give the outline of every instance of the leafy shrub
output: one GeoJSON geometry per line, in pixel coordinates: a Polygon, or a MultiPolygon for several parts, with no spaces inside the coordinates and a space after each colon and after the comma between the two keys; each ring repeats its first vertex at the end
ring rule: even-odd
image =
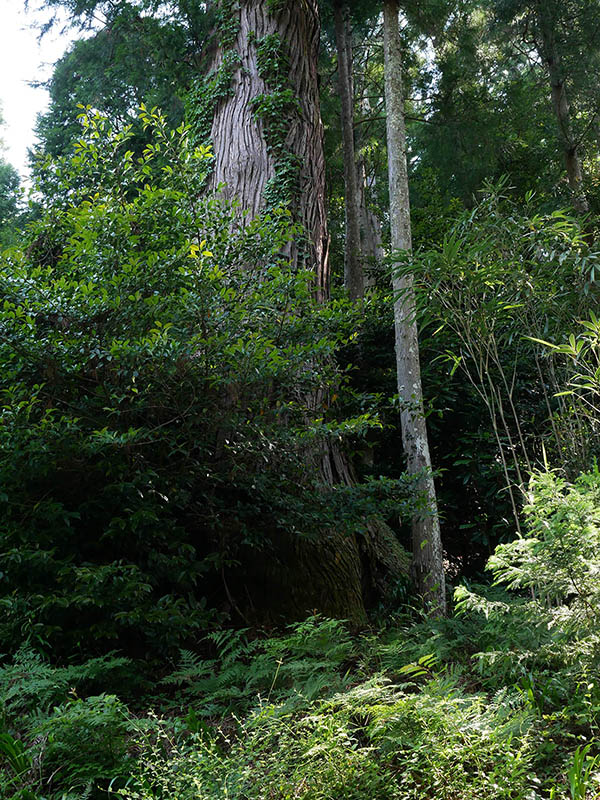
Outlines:
{"type": "Polygon", "coordinates": [[[551,613],[557,608],[559,621],[567,630],[573,625],[577,630],[597,620],[600,589],[597,578],[600,568],[600,473],[597,467],[591,472],[582,474],[572,484],[553,472],[536,473],[532,478],[524,511],[527,527],[527,535],[497,547],[488,565],[496,583],[505,585],[510,589],[528,589],[535,600],[551,613]]]}
{"type": "MultiPolygon", "coordinates": [[[[281,253],[293,232],[286,209],[278,209],[239,228],[233,211],[213,199],[199,200],[209,150],[190,146],[185,126],[169,133],[159,113],[142,111],[142,122],[153,136],[139,160],[126,148],[130,131],[111,132],[105,120],[87,110],[82,113],[84,131],[73,157],[48,166],[45,205],[23,248],[7,251],[0,266],[0,289],[5,300],[0,310],[0,359],[5,366],[0,383],[0,548],[2,564],[0,643],[11,648],[25,639],[59,653],[101,652],[118,647],[136,656],[165,655],[223,618],[232,606],[224,575],[254,548],[257,563],[270,559],[280,531],[312,538],[337,523],[349,531],[363,529],[365,511],[376,506],[376,489],[335,491],[307,469],[307,452],[319,452],[325,443],[379,424],[373,413],[339,421],[326,416],[325,403],[344,386],[331,356],[353,325],[344,305],[317,306],[309,272],[291,273],[281,253]]],[[[403,482],[388,481],[382,490],[397,511],[411,492],[403,482]]]]}
{"type": "MultiPolygon", "coordinates": [[[[563,392],[573,371],[561,352],[544,347],[538,340],[563,341],[573,327],[573,319],[587,318],[598,302],[598,254],[589,241],[581,222],[563,211],[541,212],[539,198],[531,193],[518,203],[505,180],[485,187],[479,202],[463,213],[437,244],[398,262],[394,268],[414,274],[420,322],[425,391],[434,401],[429,421],[434,463],[441,472],[439,482],[442,507],[446,509],[446,540],[456,561],[455,570],[467,575],[480,575],[496,543],[508,540],[521,523],[522,491],[533,468],[543,463],[543,448],[551,463],[561,463],[570,479],[589,466],[591,457],[597,453],[597,412],[587,415],[577,398],[563,392]]],[[[591,380],[599,362],[591,357],[591,380]]]]}
{"type": "Polygon", "coordinates": [[[490,632],[486,649],[477,654],[481,676],[490,687],[512,680],[518,686],[538,713],[554,713],[559,724],[596,733],[600,719],[600,640],[598,634],[599,587],[597,577],[600,570],[600,473],[597,468],[580,476],[572,483],[552,472],[537,473],[532,477],[525,509],[526,532],[511,542],[499,545],[488,563],[496,584],[505,585],[511,592],[495,598],[459,587],[456,591],[457,611],[485,615],[490,632]]]}

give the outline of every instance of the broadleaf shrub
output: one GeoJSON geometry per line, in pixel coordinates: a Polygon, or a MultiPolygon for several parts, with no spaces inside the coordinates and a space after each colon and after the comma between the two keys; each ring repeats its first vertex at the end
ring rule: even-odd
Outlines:
{"type": "Polygon", "coordinates": [[[600,549],[600,472],[595,468],[570,482],[555,472],[545,471],[532,475],[524,510],[525,532],[512,541],[499,545],[487,564],[496,584],[508,588],[501,594],[458,587],[455,593],[458,613],[486,616],[487,647],[476,654],[482,678],[488,686],[498,686],[504,682],[514,682],[539,713],[554,713],[561,722],[597,732],[600,719],[600,640],[598,636],[600,549]]]}
{"type": "Polygon", "coordinates": [[[0,645],[11,649],[24,640],[54,653],[87,654],[122,648],[135,657],[173,652],[233,611],[225,574],[253,549],[257,561],[273,558],[270,547],[282,530],[293,536],[317,537],[336,524],[353,533],[382,501],[397,513],[408,506],[411,493],[408,481],[370,482],[365,488],[325,487],[316,470],[307,469],[307,453],[319,454],[327,441],[358,434],[378,423],[376,412],[339,420],[327,410],[331,397],[345,386],[332,354],[352,331],[353,317],[342,302],[322,307],[315,301],[311,273],[291,271],[282,253],[294,230],[284,207],[241,225],[234,210],[212,197],[200,198],[209,149],[191,147],[186,126],[169,133],[159,112],[141,111],[151,141],[138,159],[127,148],[129,130],[112,132],[106,120],[87,109],[82,112],[83,134],[72,157],[50,165],[38,220],[32,223],[23,246],[5,252],[0,265],[0,359],[4,366],[0,383],[0,550],[2,563],[0,645]]]}

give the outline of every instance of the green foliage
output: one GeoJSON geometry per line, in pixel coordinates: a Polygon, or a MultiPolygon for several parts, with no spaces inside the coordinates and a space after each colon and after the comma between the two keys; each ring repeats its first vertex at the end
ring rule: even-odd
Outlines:
{"type": "Polygon", "coordinates": [[[15,739],[8,733],[0,733],[0,754],[7,762],[12,772],[12,776],[4,776],[0,775],[0,785],[5,789],[13,787],[26,772],[31,769],[31,759],[24,746],[21,740],[15,739]]]}
{"type": "Polygon", "coordinates": [[[54,790],[62,788],[72,791],[94,786],[98,782],[107,783],[119,776],[127,777],[128,768],[127,747],[125,734],[132,729],[126,706],[113,695],[100,695],[83,699],[73,698],[63,705],[54,708],[50,715],[33,726],[31,733],[42,745],[41,759],[45,775],[54,777],[50,779],[54,790]]]}
{"type": "Polygon", "coordinates": [[[19,176],[14,168],[0,157],[0,245],[5,247],[15,242],[19,225],[19,217],[20,213],[19,204],[20,197],[19,192],[20,181],[19,176]]]}
{"type": "Polygon", "coordinates": [[[3,731],[0,735],[0,790],[3,796],[23,800],[34,800],[56,793],[60,797],[63,791],[80,793],[86,786],[90,788],[103,778],[110,779],[127,770],[126,734],[129,729],[128,710],[115,696],[102,694],[95,696],[91,693],[111,685],[123,692],[133,688],[133,677],[129,660],[110,655],[63,667],[52,666],[33,651],[20,650],[11,662],[6,662],[0,669],[0,717],[3,731]]]}
{"type": "MultiPolygon", "coordinates": [[[[493,609],[482,623],[479,614],[448,620],[428,620],[417,626],[408,616],[375,633],[352,637],[343,622],[314,618],[290,627],[282,636],[252,637],[249,631],[218,631],[209,637],[217,657],[207,660],[185,651],[181,667],[164,682],[176,688],[164,719],[153,713],[131,713],[112,695],[80,697],[80,687],[55,706],[36,710],[32,691],[29,714],[12,713],[10,734],[0,740],[0,758],[9,756],[1,785],[8,797],[24,798],[105,797],[107,793],[133,800],[157,800],[161,798],[279,798],[289,800],[298,795],[316,799],[357,800],[364,797],[424,800],[432,796],[456,800],[474,800],[483,796],[513,800],[548,797],[581,800],[596,784],[597,757],[594,742],[581,743],[593,719],[590,705],[584,707],[576,683],[550,705],[550,686],[542,662],[529,662],[526,682],[516,671],[508,681],[496,665],[476,672],[480,657],[471,653],[481,643],[502,644],[518,659],[512,632],[520,624],[522,638],[531,637],[531,619],[521,614],[519,600],[504,597],[513,607],[513,624],[493,609]],[[37,764],[35,776],[28,765],[37,764]]],[[[558,664],[568,650],[562,650],[554,662],[558,664]]],[[[15,663],[12,674],[24,669],[15,663]]],[[[9,672],[3,686],[10,688],[9,672]]]]}
{"type": "Polygon", "coordinates": [[[180,667],[162,682],[180,687],[182,697],[191,702],[202,701],[197,707],[201,717],[242,711],[262,700],[280,699],[291,705],[298,705],[345,686],[348,679],[342,665],[350,663],[356,652],[346,627],[338,621],[310,617],[302,623],[291,626],[290,632],[284,636],[248,639],[249,630],[223,630],[210,634],[208,638],[217,651],[217,658],[205,660],[188,651],[183,651],[180,667]]]}
{"type": "Polygon", "coordinates": [[[70,691],[81,693],[85,691],[97,690],[108,685],[119,686],[122,690],[127,686],[129,661],[125,658],[115,656],[111,654],[86,661],[82,664],[59,667],[50,665],[36,652],[22,648],[15,655],[12,662],[4,664],[0,669],[0,680],[1,718],[6,721],[24,720],[31,715],[37,713],[47,713],[52,706],[63,703],[67,698],[70,691]]]}
{"type": "MultiPolygon", "coordinates": [[[[348,490],[322,486],[318,472],[306,472],[307,453],[379,424],[375,413],[340,420],[327,413],[327,398],[343,391],[344,383],[332,357],[340,343],[352,333],[353,318],[343,303],[320,307],[314,300],[311,272],[291,274],[280,253],[294,230],[287,210],[278,208],[238,229],[234,212],[213,199],[199,199],[211,151],[191,146],[186,126],[170,132],[162,115],[142,108],[140,122],[151,138],[139,158],[128,148],[131,128],[114,132],[106,119],[83,109],[83,131],[72,158],[46,162],[44,182],[46,208],[22,248],[6,251],[0,272],[2,292],[0,358],[6,366],[1,381],[0,459],[3,572],[1,642],[13,648],[24,639],[68,653],[122,648],[137,656],[170,652],[223,615],[225,574],[254,548],[257,561],[268,559],[281,531],[314,539],[342,520],[347,531],[363,531],[365,509],[373,506],[376,486],[348,490]]],[[[381,491],[404,505],[411,489],[404,481],[385,482],[381,491]]]]}
{"type": "Polygon", "coordinates": [[[320,800],[333,797],[348,800],[363,798],[425,798],[433,795],[448,798],[477,798],[485,794],[494,798],[527,798],[534,752],[530,714],[518,703],[506,704],[503,696],[489,703],[482,697],[465,698],[452,680],[433,680],[418,695],[380,677],[305,707],[300,713],[266,702],[239,724],[237,733],[223,732],[213,738],[203,734],[178,742],[165,722],[159,723],[160,738],[142,737],[140,769],[131,785],[120,792],[121,797],[150,799],[158,796],[203,797],[259,798],[267,796],[284,800],[299,795],[320,800]]]}
{"type": "MultiPolygon", "coordinates": [[[[108,26],[74,47],[58,66],[51,86],[53,105],[38,127],[47,150],[63,154],[75,138],[75,154],[37,162],[38,218],[0,263],[0,644],[16,655],[1,665],[0,795],[15,800],[72,800],[115,793],[127,800],[254,798],[325,800],[480,800],[591,800],[598,792],[600,705],[599,591],[600,473],[588,466],[597,449],[600,326],[595,315],[598,258],[589,230],[555,206],[566,193],[545,75],[531,58],[540,42],[520,42],[536,28],[533,3],[405,3],[404,37],[415,254],[396,267],[416,275],[430,425],[445,511],[445,534],[453,570],[473,572],[500,539],[489,565],[495,584],[457,589],[457,618],[423,621],[401,615],[353,636],[344,623],[314,616],[279,633],[250,627],[265,567],[278,573],[283,548],[343,530],[354,536],[377,514],[396,522],[415,508],[408,482],[377,477],[401,474],[393,368],[392,301],[383,269],[359,316],[342,300],[317,308],[310,273],[290,275],[281,253],[298,232],[284,206],[298,191],[298,163],[285,147],[286,134],[301,101],[289,89],[287,49],[277,35],[251,40],[267,91],[252,102],[277,168],[265,194],[269,212],[240,228],[234,210],[202,196],[212,156],[206,144],[215,107],[228,98],[240,60],[234,49],[239,26],[239,3],[68,0],[72,14],[107,13],[108,26]],[[331,442],[351,445],[361,484],[323,487],[317,462],[331,442]],[[161,101],[171,121],[182,117],[181,99],[192,80],[186,125],[174,130],[151,106],[161,101]],[[115,655],[88,657],[114,648],[152,661],[154,685],[138,662],[115,655]],[[221,49],[218,70],[198,80],[216,45],[221,49]],[[251,617],[242,630],[222,626],[226,616],[251,617]],[[549,457],[561,473],[531,469],[549,457]],[[83,102],[80,128],[72,98],[83,102]],[[523,203],[509,199],[509,180],[523,203]],[[117,694],[138,703],[131,712],[117,694]]],[[[386,187],[379,4],[351,3],[355,18],[356,142],[369,206],[384,220],[386,187]]],[[[548,4],[560,26],[577,139],[595,187],[596,27],[587,24],[593,3],[548,4]]],[[[325,102],[330,200],[340,241],[342,200],[337,98],[330,90],[325,102]]],[[[7,207],[13,216],[14,176],[6,173],[7,207]]],[[[333,85],[334,57],[330,54],[322,85],[333,85]]],[[[284,12],[281,0],[266,0],[271,14],[284,12]]]]}
{"type": "MultiPolygon", "coordinates": [[[[417,182],[431,170],[438,177],[445,192],[471,207],[485,181],[496,182],[506,174],[520,197],[533,189],[553,208],[568,201],[559,181],[563,166],[556,142],[555,126],[545,71],[529,59],[521,42],[509,44],[504,33],[493,27],[489,4],[465,1],[459,9],[454,3],[417,5],[417,14],[427,14],[432,5],[434,9],[427,33],[435,40],[433,60],[427,59],[417,80],[422,93],[413,110],[430,124],[414,123],[409,128],[414,147],[422,156],[415,170],[417,182]]],[[[417,34],[423,30],[423,20],[417,21],[417,34]]]]}
{"type": "Polygon", "coordinates": [[[421,328],[425,386],[428,396],[436,398],[429,421],[435,462],[442,470],[441,493],[448,505],[452,528],[460,538],[467,536],[488,555],[492,546],[520,525],[521,494],[515,487],[525,487],[527,473],[544,459],[563,464],[571,477],[587,467],[595,450],[592,422],[573,398],[563,393],[571,368],[564,356],[526,337],[561,340],[572,327],[572,319],[587,316],[597,297],[597,259],[579,222],[564,212],[541,213],[532,194],[524,206],[513,201],[505,180],[497,187],[488,187],[488,194],[471,210],[462,214],[440,243],[398,263],[395,268],[415,274],[421,328]]]}
{"type": "Polygon", "coordinates": [[[576,625],[593,615],[594,619],[599,600],[596,573],[599,567],[598,557],[600,552],[600,474],[597,469],[578,477],[573,485],[553,473],[542,473],[532,476],[524,512],[529,535],[498,547],[489,561],[488,567],[493,573],[495,582],[504,584],[510,589],[529,588],[541,603],[549,607],[569,607],[562,611],[562,624],[566,623],[565,613],[571,616],[576,625]]]}
{"type": "MultiPolygon", "coordinates": [[[[563,357],[564,368],[566,372],[565,387],[558,396],[574,398],[578,409],[585,418],[588,425],[592,430],[596,430],[598,417],[598,399],[600,395],[600,322],[593,310],[589,310],[589,319],[577,320],[581,331],[576,335],[570,331],[567,340],[559,344],[549,342],[539,339],[533,340],[547,348],[554,355],[563,357]]],[[[590,281],[594,282],[596,277],[596,263],[590,265],[590,281]]]]}
{"type": "Polygon", "coordinates": [[[499,546],[488,564],[496,584],[506,585],[513,592],[497,598],[462,588],[456,589],[457,611],[485,614],[488,630],[486,646],[477,656],[481,676],[489,686],[497,686],[508,680],[517,683],[533,708],[558,727],[586,728],[596,734],[600,720],[600,671],[598,629],[598,593],[597,578],[600,550],[599,507],[600,474],[595,470],[580,476],[572,485],[552,472],[536,474],[531,481],[525,510],[526,532],[513,541],[499,546]]]}
{"type": "Polygon", "coordinates": [[[231,83],[235,72],[239,67],[239,55],[231,49],[223,53],[222,59],[217,69],[195,82],[189,91],[186,100],[187,118],[194,132],[195,139],[200,143],[209,143],[214,112],[219,103],[229,97],[231,92],[231,83]]]}
{"type": "MultiPolygon", "coordinates": [[[[554,118],[550,135],[542,137],[537,147],[544,147],[552,159],[552,147],[559,159],[564,158],[564,150],[574,146],[582,160],[588,160],[585,169],[591,173],[584,183],[585,190],[590,196],[592,207],[598,209],[596,155],[588,159],[585,154],[597,153],[597,143],[593,126],[593,120],[598,101],[598,86],[590,77],[597,68],[600,42],[594,22],[596,11],[594,4],[583,0],[565,3],[549,0],[541,5],[527,0],[496,0],[491,5],[494,15],[494,23],[489,30],[510,55],[522,59],[524,42],[531,42],[536,51],[537,71],[548,82],[548,71],[553,70],[552,80],[556,83],[564,81],[568,98],[568,122],[554,118]]],[[[553,192],[569,199],[567,193],[557,180],[553,192]]],[[[546,95],[550,96],[550,87],[547,83],[546,95]]],[[[518,83],[527,83],[524,75],[518,83]]]]}
{"type": "MultiPolygon", "coordinates": [[[[77,2],[68,9],[76,16],[87,17],[84,25],[93,21],[86,36],[75,41],[55,65],[52,76],[46,85],[50,98],[49,109],[39,116],[36,128],[40,151],[53,157],[68,155],[80,132],[76,104],[91,105],[110,120],[116,128],[132,123],[134,135],[129,145],[139,155],[147,141],[137,117],[138,108],[144,101],[149,107],[160,106],[173,128],[183,120],[186,93],[203,60],[197,43],[207,40],[213,21],[213,15],[200,3],[171,4],[167,13],[151,13],[157,9],[156,3],[143,1],[134,3],[77,2]]],[[[44,5],[61,5],[49,0],[44,5]]]]}
{"type": "Polygon", "coordinates": [[[273,158],[275,173],[266,186],[264,192],[267,208],[272,208],[282,204],[287,205],[297,196],[299,189],[298,181],[302,165],[297,157],[286,144],[287,135],[290,128],[290,120],[301,112],[299,101],[289,86],[289,61],[285,45],[278,34],[270,34],[255,42],[257,63],[259,74],[268,86],[268,91],[253,98],[251,104],[255,118],[262,123],[267,149],[273,158]]]}
{"type": "Polygon", "coordinates": [[[216,33],[220,47],[225,52],[232,48],[235,42],[240,27],[239,18],[239,4],[238,0],[217,0],[216,5],[215,23],[216,33]]]}
{"type": "Polygon", "coordinates": [[[578,747],[573,755],[573,762],[567,771],[567,776],[571,798],[571,800],[586,800],[589,791],[593,789],[594,785],[598,786],[598,775],[591,772],[598,766],[600,760],[600,756],[597,755],[593,757],[588,755],[590,749],[592,745],[590,743],[583,747],[578,747]]]}

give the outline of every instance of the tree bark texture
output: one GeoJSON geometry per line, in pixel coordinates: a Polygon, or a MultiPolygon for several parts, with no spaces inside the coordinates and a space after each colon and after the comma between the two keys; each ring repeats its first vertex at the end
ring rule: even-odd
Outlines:
{"type": "Polygon", "coordinates": [[[559,48],[557,44],[553,4],[543,0],[537,0],[536,9],[538,24],[541,37],[540,53],[548,71],[553,109],[557,120],[559,138],[563,152],[569,185],[572,193],[574,207],[580,214],[586,214],[590,211],[586,194],[578,144],[572,128],[570,106],[567,93],[566,80],[562,66],[559,48]]]}
{"type": "MultiPolygon", "coordinates": [[[[359,196],[361,248],[362,262],[365,288],[375,285],[377,273],[380,269],[385,255],[383,245],[381,221],[369,204],[369,200],[375,187],[375,174],[368,176],[366,158],[361,146],[365,130],[364,125],[355,126],[355,138],[357,169],[357,180],[359,196]]],[[[355,97],[363,120],[373,115],[373,110],[369,93],[371,89],[365,79],[368,68],[368,63],[372,56],[372,45],[366,44],[363,50],[362,60],[358,65],[358,81],[355,81],[355,97]]]]}
{"type": "MultiPolygon", "coordinates": [[[[416,587],[431,614],[445,614],[445,579],[443,567],[443,554],[435,488],[432,472],[422,394],[414,293],[412,276],[397,276],[393,278],[396,358],[399,397],[407,405],[401,412],[402,440],[409,474],[420,474],[419,488],[427,500],[427,513],[414,516],[412,524],[413,566],[416,587]]],[[[384,0],[384,51],[391,236],[393,250],[411,251],[412,246],[402,76],[402,53],[399,26],[398,0],[384,0]]]]}
{"type": "MultiPolygon", "coordinates": [[[[325,169],[319,99],[317,65],[320,29],[317,0],[303,0],[269,4],[263,0],[241,0],[233,6],[233,13],[238,15],[239,26],[233,47],[238,59],[229,94],[217,107],[213,120],[211,136],[215,155],[212,188],[221,191],[226,198],[239,202],[239,217],[243,224],[266,209],[268,187],[277,195],[278,168],[278,155],[285,151],[289,162],[298,166],[287,196],[280,199],[291,209],[293,221],[303,226],[306,236],[291,243],[289,255],[293,266],[314,266],[318,291],[324,297],[328,289],[328,237],[325,206],[325,169]],[[274,88],[267,70],[261,68],[259,48],[270,37],[279,37],[285,54],[287,89],[291,90],[293,99],[279,116],[261,117],[259,109],[261,99],[273,96],[274,88]],[[273,129],[278,123],[286,126],[282,141],[273,142],[273,129]]],[[[212,68],[217,69],[225,56],[221,49],[212,68]]]]}
{"type": "Polygon", "coordinates": [[[338,83],[341,101],[341,122],[343,145],[345,200],[345,233],[344,284],[351,299],[361,299],[364,295],[364,278],[361,254],[360,204],[354,137],[354,100],[352,82],[352,43],[348,7],[339,0],[334,1],[334,16],[338,65],[338,83]]]}

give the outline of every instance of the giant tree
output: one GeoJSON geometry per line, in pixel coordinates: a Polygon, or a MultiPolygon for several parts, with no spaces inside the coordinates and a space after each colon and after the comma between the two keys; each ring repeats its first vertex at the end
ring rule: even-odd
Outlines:
{"type": "MultiPolygon", "coordinates": [[[[200,94],[199,99],[209,104],[207,110],[199,109],[199,117],[212,110],[211,137],[215,154],[215,170],[212,180],[213,188],[238,202],[242,225],[263,211],[284,203],[301,232],[291,244],[289,256],[292,269],[300,264],[314,270],[317,293],[323,300],[328,294],[328,244],[325,198],[323,141],[319,104],[317,62],[319,46],[319,10],[317,0],[278,2],[222,0],[217,32],[219,47],[208,83],[214,93],[200,94]]],[[[298,604],[311,602],[323,611],[358,618],[363,614],[364,590],[379,582],[384,571],[393,579],[406,566],[390,530],[374,518],[367,523],[363,540],[342,529],[323,531],[317,543],[283,540],[295,553],[289,565],[287,587],[298,594],[298,604]]],[[[335,442],[321,442],[317,447],[309,446],[306,456],[308,470],[321,476],[322,483],[351,486],[354,478],[348,458],[335,442]]],[[[322,402],[322,398],[310,398],[310,402],[322,402]]]]}
{"type": "Polygon", "coordinates": [[[210,106],[198,112],[212,115],[211,138],[215,156],[212,184],[228,198],[236,201],[245,220],[253,219],[261,210],[282,205],[289,207],[294,222],[302,225],[305,235],[290,244],[291,263],[314,266],[317,285],[322,296],[328,293],[328,239],[325,206],[323,141],[319,105],[317,64],[320,28],[317,0],[305,0],[301,3],[222,0],[218,5],[216,36],[218,47],[209,80],[218,92],[199,93],[198,100],[210,106]]]}
{"type": "MultiPolygon", "coordinates": [[[[213,35],[206,40],[205,56],[209,66],[206,72],[200,70],[189,98],[190,118],[196,140],[211,142],[214,158],[206,191],[215,198],[215,209],[230,208],[232,228],[252,226],[266,216],[289,215],[292,234],[284,249],[289,270],[312,269],[316,296],[324,301],[328,293],[328,239],[325,209],[324,161],[318,87],[317,61],[320,26],[318,0],[222,0],[205,4],[214,24],[213,35]]],[[[365,591],[380,586],[384,571],[395,577],[407,565],[390,530],[378,521],[362,523],[364,538],[346,524],[319,526],[317,521],[311,537],[302,537],[266,517],[260,520],[262,543],[269,550],[245,551],[248,559],[236,576],[252,571],[265,596],[253,596],[249,602],[256,609],[299,616],[315,608],[326,614],[362,620],[365,613],[365,591]]],[[[308,436],[305,453],[307,483],[298,487],[308,498],[317,484],[350,488],[354,480],[349,460],[331,436],[308,436]]],[[[298,390],[290,402],[305,403],[309,412],[326,408],[328,398],[317,393],[302,396],[298,390]]],[[[304,368],[310,373],[314,367],[308,360],[304,368]]],[[[223,402],[236,402],[233,394],[223,402]]],[[[243,531],[231,534],[244,538],[243,531]]],[[[282,408],[282,426],[286,417],[282,408]]]]}

